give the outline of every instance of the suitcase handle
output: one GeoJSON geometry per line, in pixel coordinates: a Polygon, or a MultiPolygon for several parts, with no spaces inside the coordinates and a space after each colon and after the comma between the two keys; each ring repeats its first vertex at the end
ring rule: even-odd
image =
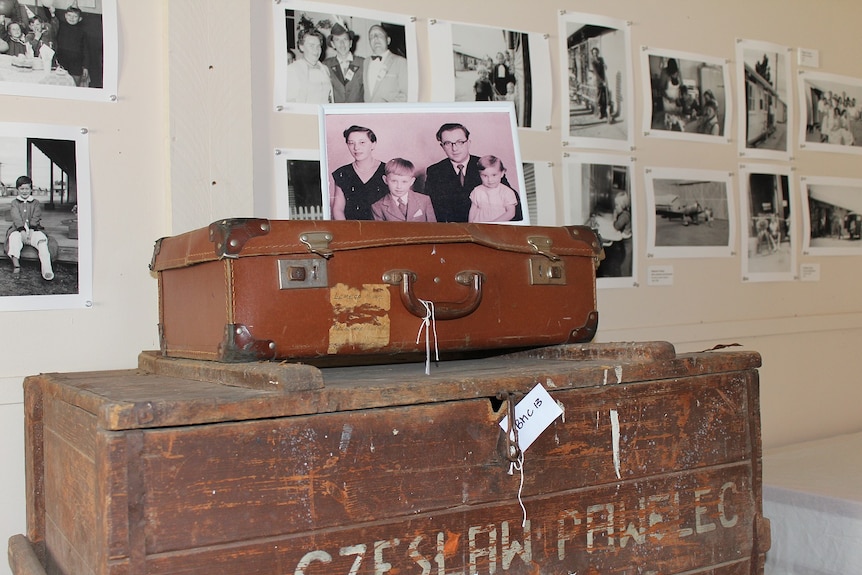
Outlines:
{"type": "MultiPolygon", "coordinates": [[[[482,299],[482,291],[484,278],[480,271],[459,271],[455,276],[455,281],[460,284],[472,287],[465,299],[455,302],[433,302],[434,316],[435,320],[446,320],[457,319],[467,316],[477,309],[482,299]]],[[[428,314],[428,310],[421,300],[416,297],[412,287],[417,278],[417,274],[409,270],[390,270],[383,275],[383,282],[392,285],[401,285],[400,298],[405,308],[416,317],[425,318],[428,314]]]]}

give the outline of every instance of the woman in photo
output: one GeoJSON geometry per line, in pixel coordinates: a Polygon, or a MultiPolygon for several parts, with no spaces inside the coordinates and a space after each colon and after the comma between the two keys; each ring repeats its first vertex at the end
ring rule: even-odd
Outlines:
{"type": "Polygon", "coordinates": [[[354,161],[339,168],[332,172],[331,193],[330,197],[332,218],[338,220],[374,220],[371,205],[390,192],[384,179],[385,171],[385,164],[374,157],[373,152],[376,146],[377,138],[372,130],[361,126],[353,125],[342,132],[348,149],[354,161]]]}
{"type": "Polygon", "coordinates": [[[325,36],[318,29],[305,29],[300,31],[297,44],[301,53],[300,57],[286,68],[287,94],[287,102],[320,104],[332,102],[332,88],[329,70],[321,61],[321,55],[326,44],[325,36]]]}

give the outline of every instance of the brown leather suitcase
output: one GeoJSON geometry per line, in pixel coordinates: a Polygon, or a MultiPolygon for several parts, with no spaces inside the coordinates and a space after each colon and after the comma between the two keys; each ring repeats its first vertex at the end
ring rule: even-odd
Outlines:
{"type": "Polygon", "coordinates": [[[160,348],[166,356],[234,362],[274,359],[312,360],[322,358],[356,361],[388,361],[416,354],[441,358],[475,350],[508,349],[591,341],[597,328],[595,268],[602,254],[600,243],[591,229],[580,226],[559,227],[343,221],[281,221],[261,219],[225,219],[204,228],[157,241],[151,267],[159,275],[160,348]]]}

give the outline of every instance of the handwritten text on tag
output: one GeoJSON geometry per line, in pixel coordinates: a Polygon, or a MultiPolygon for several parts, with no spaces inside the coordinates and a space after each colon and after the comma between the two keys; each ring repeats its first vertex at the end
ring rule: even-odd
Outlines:
{"type": "MultiPolygon", "coordinates": [[[[518,446],[524,452],[546,428],[550,426],[552,422],[564,412],[539,382],[515,407],[515,419],[514,426],[518,432],[518,446]]],[[[508,415],[499,424],[505,433],[508,428],[508,415]]]]}

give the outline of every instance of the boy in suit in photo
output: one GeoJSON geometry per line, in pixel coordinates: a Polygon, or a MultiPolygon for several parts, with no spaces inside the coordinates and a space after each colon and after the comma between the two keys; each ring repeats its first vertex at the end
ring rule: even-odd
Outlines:
{"type": "Polygon", "coordinates": [[[376,24],[370,27],[368,34],[372,55],[365,60],[363,73],[364,97],[364,102],[407,102],[407,84],[408,67],[406,58],[393,53],[389,50],[390,38],[387,32],[382,25],[376,24]]]}
{"type": "Polygon", "coordinates": [[[383,178],[390,192],[372,205],[372,212],[375,220],[382,221],[388,221],[437,222],[431,200],[426,195],[413,191],[412,186],[415,181],[415,167],[411,161],[400,158],[395,158],[388,161],[385,166],[385,174],[383,178]]]}
{"type": "Polygon", "coordinates": [[[363,68],[364,58],[354,55],[352,50],[355,39],[354,32],[345,28],[341,23],[336,23],[332,28],[327,42],[335,50],[336,55],[325,59],[324,64],[329,68],[333,92],[333,103],[355,103],[364,101],[363,68]]]}

